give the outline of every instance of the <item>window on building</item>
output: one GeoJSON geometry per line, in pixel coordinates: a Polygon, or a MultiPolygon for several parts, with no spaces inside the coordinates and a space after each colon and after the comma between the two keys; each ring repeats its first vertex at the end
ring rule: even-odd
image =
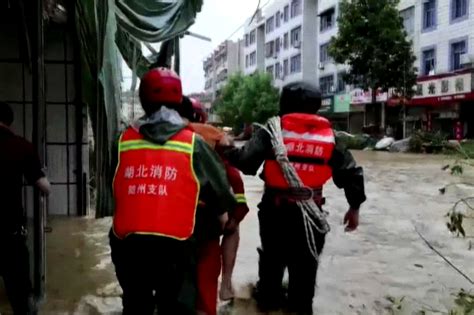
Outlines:
{"type": "Polygon", "coordinates": [[[286,5],[284,8],[284,22],[288,22],[289,20],[289,5],[286,5]]]}
{"type": "Polygon", "coordinates": [[[320,15],[320,31],[322,32],[330,29],[334,27],[335,23],[335,8],[333,8],[326,11],[320,15]]]}
{"type": "Polygon", "coordinates": [[[249,60],[249,64],[250,66],[254,66],[256,63],[257,62],[256,57],[256,52],[252,52],[250,55],[249,60]]]}
{"type": "Polygon", "coordinates": [[[451,69],[452,71],[457,70],[462,68],[461,59],[462,55],[467,53],[467,42],[468,41],[465,40],[457,42],[451,44],[451,69]]]}
{"type": "Polygon", "coordinates": [[[332,75],[328,75],[330,76],[325,76],[320,78],[320,81],[319,79],[321,93],[324,95],[333,93],[334,91],[334,76],[332,75]]]}
{"type": "Polygon", "coordinates": [[[300,15],[302,12],[302,7],[301,0],[292,0],[291,3],[291,18],[293,18],[300,15]]]}
{"type": "Polygon", "coordinates": [[[267,18],[266,25],[266,32],[267,34],[273,31],[275,27],[275,20],[273,16],[268,19],[267,18]]]}
{"type": "Polygon", "coordinates": [[[280,11],[278,11],[275,16],[275,27],[278,28],[281,26],[281,15],[280,11]]]}
{"type": "Polygon", "coordinates": [[[291,31],[291,44],[294,48],[297,44],[301,43],[301,26],[299,26],[291,31]]]}
{"type": "Polygon", "coordinates": [[[346,74],[345,72],[341,72],[337,74],[337,92],[344,92],[346,89],[346,83],[344,77],[346,74]]]}
{"type": "Polygon", "coordinates": [[[269,65],[266,69],[266,72],[270,75],[271,75],[273,79],[274,73],[274,66],[272,65],[270,66],[269,65]]]}
{"type": "Polygon", "coordinates": [[[415,17],[415,9],[414,7],[410,7],[410,8],[400,11],[400,16],[402,17],[403,21],[403,25],[406,32],[410,35],[414,33],[415,17]]]}
{"type": "Polygon", "coordinates": [[[301,54],[298,54],[298,55],[291,57],[290,72],[291,73],[300,73],[301,71],[301,54]]]}
{"type": "Polygon", "coordinates": [[[278,55],[279,51],[280,53],[281,45],[281,39],[279,36],[277,39],[276,37],[275,44],[275,54],[278,55]]]}
{"type": "Polygon", "coordinates": [[[467,16],[468,14],[468,0],[451,0],[451,19],[454,20],[462,18],[467,16]]]}
{"type": "Polygon", "coordinates": [[[283,63],[283,75],[286,76],[289,74],[289,63],[288,59],[285,59],[283,63]]]}
{"type": "Polygon", "coordinates": [[[280,64],[279,62],[275,64],[275,77],[276,79],[280,79],[281,77],[281,62],[280,64]]]}
{"type": "Polygon", "coordinates": [[[274,56],[274,52],[275,42],[273,41],[269,41],[271,42],[266,43],[266,58],[270,58],[274,56]]]}
{"type": "Polygon", "coordinates": [[[331,57],[330,57],[328,52],[329,44],[330,43],[327,43],[320,46],[320,56],[319,54],[320,63],[327,63],[331,61],[331,57]]]}
{"type": "Polygon", "coordinates": [[[436,25],[436,0],[426,0],[423,4],[423,29],[430,29],[435,27],[436,25]]]}
{"type": "Polygon", "coordinates": [[[248,47],[249,45],[249,34],[245,34],[245,47],[248,47]]]}
{"type": "Polygon", "coordinates": [[[435,71],[436,54],[435,50],[436,49],[432,48],[431,49],[427,49],[422,51],[422,75],[429,75],[431,71],[435,71]]]}
{"type": "Polygon", "coordinates": [[[286,51],[289,47],[289,35],[290,34],[286,33],[284,34],[283,47],[286,51]]]}
{"type": "Polygon", "coordinates": [[[251,45],[255,43],[256,41],[256,30],[254,30],[250,32],[249,40],[249,44],[251,45]]]}
{"type": "Polygon", "coordinates": [[[245,63],[245,67],[248,68],[249,66],[249,55],[246,55],[245,63]]]}

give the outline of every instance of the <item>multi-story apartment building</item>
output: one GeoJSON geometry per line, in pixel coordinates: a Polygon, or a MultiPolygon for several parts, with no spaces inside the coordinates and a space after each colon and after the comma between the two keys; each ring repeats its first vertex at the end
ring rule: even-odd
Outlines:
{"type": "Polygon", "coordinates": [[[275,85],[279,87],[291,82],[303,80],[313,82],[316,80],[315,63],[314,57],[316,52],[314,41],[316,34],[316,21],[315,16],[317,1],[311,0],[298,0],[284,1],[277,1],[266,10],[265,15],[265,70],[275,78],[275,85]]]}
{"type": "Polygon", "coordinates": [[[405,26],[411,35],[414,42],[414,51],[417,57],[416,65],[419,69],[419,77],[415,96],[408,106],[408,130],[412,127],[441,130],[455,137],[467,136],[471,138],[474,137],[474,76],[473,72],[474,54],[474,0],[405,0],[401,4],[406,22],[405,26]]]}
{"type": "Polygon", "coordinates": [[[203,66],[205,74],[205,89],[206,93],[212,95],[213,100],[217,97],[224,86],[229,76],[230,75],[240,70],[242,61],[241,60],[242,57],[243,41],[239,40],[235,41],[227,40],[219,45],[217,49],[203,62],[203,66]]]}
{"type": "Polygon", "coordinates": [[[474,0],[402,0],[399,5],[400,15],[409,38],[413,43],[413,51],[417,58],[415,66],[419,69],[418,90],[413,100],[407,104],[407,125],[403,126],[405,122],[400,120],[400,106],[385,106],[390,103],[390,95],[381,92],[378,98],[381,105],[372,105],[370,93],[355,89],[351,90],[350,98],[346,95],[348,88],[343,80],[343,73],[348,70],[346,66],[334,64],[327,52],[328,43],[332,37],[338,35],[337,18],[339,11],[339,0],[318,0],[318,10],[319,22],[317,39],[318,83],[323,94],[327,96],[324,103],[335,113],[349,109],[350,115],[357,121],[349,126],[360,125],[361,116],[357,112],[364,111],[364,124],[391,125],[398,130],[398,135],[408,134],[411,129],[424,127],[428,129],[443,129],[454,136],[455,125],[461,121],[465,134],[473,135],[474,131],[468,128],[474,129],[474,105],[467,100],[473,98],[472,70],[462,70],[474,61],[474,0]],[[463,82],[464,89],[456,89],[455,82],[463,82]],[[343,109],[337,108],[338,102],[344,98],[343,109]],[[457,94],[458,100],[453,96],[457,94]]]}
{"type": "Polygon", "coordinates": [[[246,21],[244,30],[245,34],[243,39],[244,43],[243,56],[243,73],[247,75],[252,74],[258,71],[265,71],[265,20],[260,9],[254,16],[246,21]]]}
{"type": "MultiPolygon", "coordinates": [[[[357,132],[361,131],[363,125],[379,125],[383,127],[390,125],[396,131],[397,136],[408,135],[410,130],[417,128],[441,129],[453,134],[461,128],[463,133],[474,138],[474,80],[472,67],[474,60],[474,0],[401,0],[399,6],[400,13],[408,37],[413,43],[413,51],[417,58],[415,66],[419,69],[419,75],[416,96],[402,107],[402,102],[393,101],[388,93],[380,92],[377,97],[378,105],[371,104],[371,92],[347,86],[343,79],[344,73],[348,70],[347,66],[335,64],[328,53],[329,41],[338,34],[337,18],[339,14],[339,0],[275,0],[264,12],[260,11],[245,24],[243,44],[242,69],[245,74],[251,74],[257,71],[266,71],[274,77],[275,86],[279,87],[292,82],[302,80],[313,83],[320,87],[324,97],[321,112],[331,117],[339,128],[357,132]]],[[[213,86],[209,80],[208,87],[213,86]]],[[[208,60],[208,68],[212,64],[208,60]]]]}

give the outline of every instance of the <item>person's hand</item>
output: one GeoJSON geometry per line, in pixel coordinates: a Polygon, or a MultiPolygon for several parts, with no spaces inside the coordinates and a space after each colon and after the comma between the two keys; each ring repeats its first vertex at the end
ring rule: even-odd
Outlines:
{"type": "Polygon", "coordinates": [[[348,232],[352,232],[356,230],[358,228],[359,224],[359,209],[350,208],[345,215],[344,219],[345,231],[348,232]]]}
{"type": "Polygon", "coordinates": [[[226,226],[225,227],[225,234],[231,234],[235,232],[238,229],[239,225],[239,224],[235,218],[230,218],[227,222],[226,226]]]}
{"type": "Polygon", "coordinates": [[[224,134],[220,140],[219,143],[220,146],[223,146],[227,147],[232,145],[233,144],[233,140],[231,136],[227,134],[224,134]]]}

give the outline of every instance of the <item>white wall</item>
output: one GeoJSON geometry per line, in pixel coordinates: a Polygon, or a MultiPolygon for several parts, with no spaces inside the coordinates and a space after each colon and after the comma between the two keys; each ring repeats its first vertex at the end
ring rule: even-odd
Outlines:
{"type": "Polygon", "coordinates": [[[421,52],[424,47],[436,46],[436,67],[435,72],[438,74],[450,71],[450,41],[456,39],[466,37],[468,38],[468,54],[474,54],[474,0],[469,0],[469,18],[459,22],[451,22],[451,0],[437,0],[437,25],[435,30],[426,32],[422,31],[422,20],[423,8],[422,3],[417,1],[415,12],[416,16],[415,23],[415,31],[420,33],[419,47],[415,52],[418,58],[416,66],[419,67],[421,62],[421,52]]]}

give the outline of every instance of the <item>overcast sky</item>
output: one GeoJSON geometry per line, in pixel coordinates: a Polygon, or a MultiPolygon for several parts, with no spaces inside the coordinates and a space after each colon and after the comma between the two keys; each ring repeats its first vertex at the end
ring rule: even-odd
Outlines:
{"type": "MultiPolygon", "coordinates": [[[[225,40],[255,12],[258,4],[258,0],[204,0],[204,4],[201,12],[197,14],[196,22],[189,31],[212,38],[212,42],[207,42],[188,36],[183,39],[181,45],[181,75],[183,82],[184,93],[187,94],[195,92],[200,92],[204,90],[204,74],[202,62],[219,44],[225,40]]],[[[130,81],[126,78],[131,75],[128,69],[124,69],[124,89],[130,89],[130,81]]],[[[230,39],[235,39],[242,36],[243,32],[242,28],[230,39]]],[[[268,1],[263,0],[262,5],[268,1]]]]}

